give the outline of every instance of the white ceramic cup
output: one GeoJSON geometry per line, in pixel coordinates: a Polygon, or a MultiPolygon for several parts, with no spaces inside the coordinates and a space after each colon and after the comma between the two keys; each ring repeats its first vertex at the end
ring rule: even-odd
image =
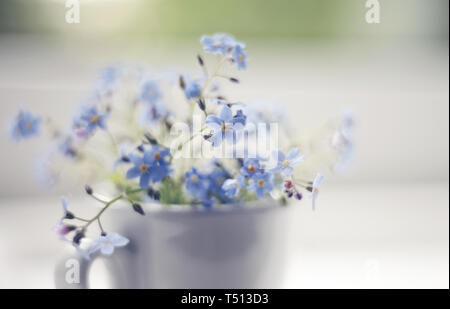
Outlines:
{"type": "MultiPolygon", "coordinates": [[[[145,205],[146,217],[139,216],[128,208],[110,209],[114,224],[114,231],[130,239],[130,243],[125,247],[116,249],[113,255],[105,258],[112,280],[111,285],[117,288],[279,288],[283,279],[286,256],[289,220],[292,215],[292,206],[283,207],[272,201],[261,201],[243,206],[235,205],[225,205],[206,210],[189,206],[165,206],[145,205]]],[[[56,268],[55,281],[57,288],[88,288],[88,276],[96,276],[88,272],[92,261],[102,255],[97,253],[89,262],[78,255],[63,258],[56,268]],[[73,283],[66,280],[68,258],[78,261],[80,270],[79,283],[73,283]]]]}

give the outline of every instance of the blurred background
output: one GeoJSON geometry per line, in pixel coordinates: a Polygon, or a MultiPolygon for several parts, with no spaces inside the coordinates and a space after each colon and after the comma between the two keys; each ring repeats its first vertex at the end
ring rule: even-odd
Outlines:
{"type": "Polygon", "coordinates": [[[198,40],[203,33],[226,32],[245,42],[249,56],[249,71],[239,75],[241,82],[232,91],[244,101],[275,101],[294,121],[299,131],[321,123],[345,109],[352,109],[356,116],[356,151],[354,163],[347,172],[329,178],[321,196],[319,210],[313,214],[305,201],[298,209],[298,220],[292,230],[294,238],[284,287],[356,287],[431,287],[448,288],[449,242],[449,190],[449,105],[448,0],[421,1],[417,0],[380,1],[380,24],[367,24],[365,0],[275,0],[266,1],[164,0],[80,0],[80,24],[65,23],[65,0],[2,0],[0,4],[0,117],[3,129],[0,139],[0,280],[0,287],[53,287],[52,275],[54,262],[61,249],[50,229],[60,214],[59,194],[72,193],[75,197],[82,193],[82,188],[66,183],[51,189],[39,186],[37,162],[45,152],[40,139],[18,144],[9,142],[6,128],[20,106],[49,115],[62,125],[67,124],[81,101],[85,99],[100,69],[114,63],[141,64],[153,70],[198,71],[195,55],[202,50],[198,40]]]}

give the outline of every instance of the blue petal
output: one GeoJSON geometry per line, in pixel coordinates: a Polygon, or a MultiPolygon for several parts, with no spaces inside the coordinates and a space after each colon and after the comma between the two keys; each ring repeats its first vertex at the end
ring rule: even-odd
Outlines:
{"type": "Polygon", "coordinates": [[[143,158],[136,154],[130,154],[128,157],[132,163],[136,166],[140,166],[143,162],[143,158]]]}
{"type": "Polygon", "coordinates": [[[286,177],[289,176],[291,176],[293,173],[294,169],[292,167],[288,166],[286,167],[285,167],[281,170],[281,174],[286,177]]]}
{"type": "Polygon", "coordinates": [[[225,122],[230,122],[232,119],[232,110],[228,106],[224,106],[221,111],[220,116],[221,119],[225,122]]]}
{"type": "Polygon", "coordinates": [[[128,179],[132,179],[138,177],[141,173],[139,167],[134,167],[130,169],[129,169],[126,174],[126,178],[128,179]]]}
{"type": "Polygon", "coordinates": [[[216,147],[221,145],[223,140],[222,132],[218,132],[218,133],[213,134],[209,140],[212,144],[213,147],[216,147]]]}
{"type": "Polygon", "coordinates": [[[148,188],[150,180],[150,173],[146,173],[142,174],[140,178],[140,182],[139,184],[142,189],[144,189],[148,188]]]}
{"type": "Polygon", "coordinates": [[[290,150],[286,157],[288,160],[292,160],[298,156],[300,152],[301,151],[297,148],[294,148],[290,150]]]}
{"type": "Polygon", "coordinates": [[[207,125],[214,129],[215,129],[218,125],[219,129],[223,122],[220,118],[214,115],[208,115],[205,121],[206,125],[207,125]]]}

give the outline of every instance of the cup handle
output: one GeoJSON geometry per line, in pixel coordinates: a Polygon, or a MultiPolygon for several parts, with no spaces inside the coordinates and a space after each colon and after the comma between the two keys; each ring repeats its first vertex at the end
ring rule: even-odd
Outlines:
{"type": "Polygon", "coordinates": [[[55,286],[58,289],[88,289],[88,280],[89,270],[92,263],[100,254],[96,253],[92,254],[89,260],[84,257],[79,253],[75,252],[76,253],[67,255],[58,262],[55,268],[55,272],[54,276],[55,286]]]}
{"type": "Polygon", "coordinates": [[[110,256],[104,256],[98,251],[90,255],[90,259],[86,259],[83,255],[78,252],[67,255],[58,262],[55,268],[54,279],[56,289],[89,289],[89,283],[90,268],[93,262],[98,258],[104,259],[108,270],[113,288],[127,288],[137,286],[133,279],[128,273],[130,269],[126,267],[131,257],[129,252],[134,253],[128,248],[117,248],[115,253],[110,256]]]}

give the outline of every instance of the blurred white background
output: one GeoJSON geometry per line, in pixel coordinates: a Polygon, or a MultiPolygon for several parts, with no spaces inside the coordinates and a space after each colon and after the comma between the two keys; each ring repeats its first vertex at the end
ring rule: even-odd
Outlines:
{"type": "MultiPolygon", "coordinates": [[[[345,107],[354,110],[356,117],[356,153],[354,163],[347,172],[329,177],[320,198],[319,211],[312,213],[307,201],[300,204],[297,224],[293,228],[290,270],[284,287],[431,287],[448,288],[449,243],[448,234],[449,110],[448,1],[381,1],[381,24],[366,24],[364,1],[343,1],[342,6],[330,4],[338,17],[331,24],[332,31],[325,36],[315,28],[305,33],[264,34],[252,27],[234,34],[246,43],[249,55],[249,71],[240,75],[241,84],[233,87],[234,93],[245,101],[273,101],[286,111],[299,131],[338,115],[345,107]]],[[[39,186],[36,166],[45,151],[42,139],[18,144],[9,141],[6,130],[9,121],[21,106],[49,115],[63,125],[68,125],[77,106],[87,95],[99,69],[112,63],[142,64],[154,70],[197,70],[195,56],[200,50],[198,36],[215,31],[214,27],[189,28],[189,33],[162,30],[150,22],[148,26],[132,20],[141,2],[134,1],[126,5],[119,0],[109,4],[99,1],[97,6],[82,5],[82,22],[78,25],[64,24],[62,3],[41,1],[48,10],[30,20],[41,26],[40,31],[30,31],[17,20],[11,24],[4,18],[0,35],[0,118],[4,130],[0,137],[0,173],[0,287],[52,287],[52,268],[61,246],[50,230],[59,214],[59,195],[69,193],[77,196],[83,189],[68,182],[50,190],[39,186]],[[132,33],[138,27],[151,29],[142,35],[132,33]],[[121,33],[127,26],[133,35],[121,33]],[[97,20],[95,12],[105,12],[97,20]]],[[[318,29],[330,20],[316,12],[314,23],[318,29]]],[[[235,29],[231,26],[220,30],[231,32],[235,29]]],[[[4,4],[1,10],[5,13],[10,7],[4,4]]]]}

